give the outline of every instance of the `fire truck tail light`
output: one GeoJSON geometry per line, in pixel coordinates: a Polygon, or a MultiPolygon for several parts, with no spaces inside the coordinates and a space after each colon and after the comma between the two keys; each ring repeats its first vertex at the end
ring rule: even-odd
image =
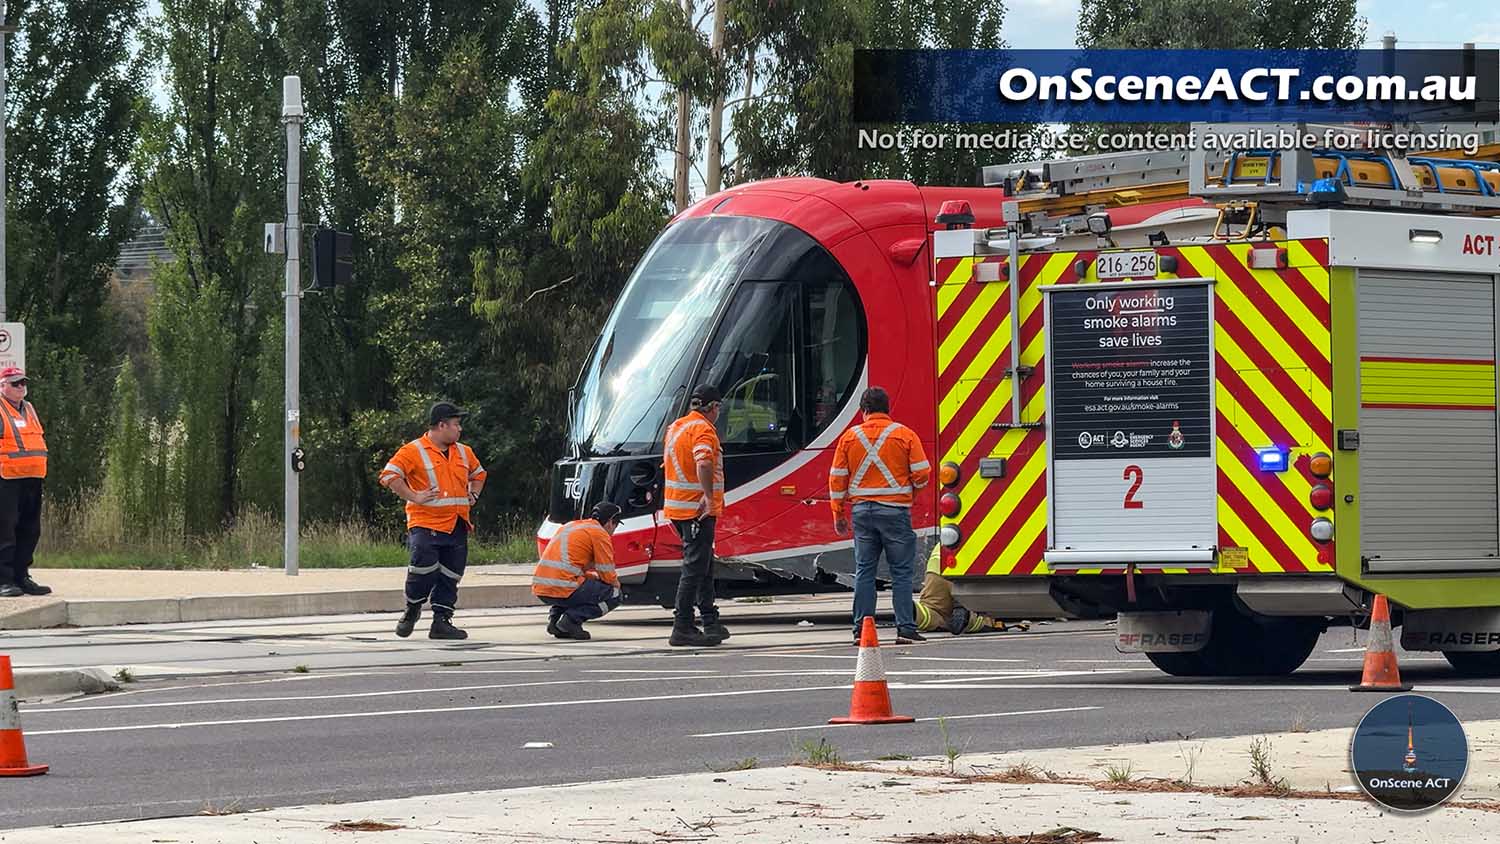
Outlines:
{"type": "Polygon", "coordinates": [[[1313,487],[1309,495],[1310,502],[1315,509],[1320,510],[1327,510],[1332,506],[1334,495],[1332,488],[1325,484],[1319,484],[1313,487]]]}
{"type": "Polygon", "coordinates": [[[1309,471],[1315,476],[1321,478],[1326,478],[1331,474],[1332,468],[1332,460],[1331,456],[1323,452],[1318,452],[1311,456],[1309,463],[1309,471]]]}
{"type": "Polygon", "coordinates": [[[939,476],[939,481],[945,487],[951,487],[957,484],[961,477],[961,470],[958,464],[951,462],[946,462],[940,465],[939,476]]]}
{"type": "Polygon", "coordinates": [[[1334,527],[1332,521],[1324,517],[1320,517],[1313,520],[1310,529],[1310,534],[1312,538],[1321,543],[1326,543],[1332,540],[1334,535],[1334,527]]]}
{"type": "Polygon", "coordinates": [[[939,509],[942,515],[950,518],[956,517],[962,508],[962,504],[957,494],[949,492],[940,496],[939,501],[939,509]]]}
{"type": "Polygon", "coordinates": [[[962,540],[962,533],[957,525],[947,524],[941,526],[939,533],[939,540],[941,545],[946,548],[953,548],[959,545],[962,540]]]}

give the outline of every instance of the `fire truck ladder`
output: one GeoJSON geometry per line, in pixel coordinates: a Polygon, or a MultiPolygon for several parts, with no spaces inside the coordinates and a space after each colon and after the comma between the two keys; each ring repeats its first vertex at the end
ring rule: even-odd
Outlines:
{"type": "MultiPolygon", "coordinates": [[[[1331,131],[1349,138],[1348,150],[1280,149],[1193,149],[1113,153],[982,167],[982,184],[1002,187],[1020,203],[1021,214],[1044,227],[1082,231],[1086,214],[1092,210],[1196,196],[1222,203],[1260,202],[1263,213],[1316,203],[1477,214],[1500,213],[1500,142],[1480,146],[1471,157],[1452,149],[1406,155],[1357,148],[1369,127],[1302,123],[1270,124],[1196,124],[1201,133],[1271,136],[1283,130],[1296,136],[1331,131]]],[[[1500,126],[1493,124],[1412,126],[1431,132],[1495,132],[1500,126]]]]}

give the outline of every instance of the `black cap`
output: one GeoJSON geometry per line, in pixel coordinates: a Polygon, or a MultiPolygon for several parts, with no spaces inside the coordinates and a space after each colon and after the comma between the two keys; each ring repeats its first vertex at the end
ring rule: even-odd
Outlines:
{"type": "Polygon", "coordinates": [[[599,502],[592,508],[591,517],[602,525],[606,524],[619,516],[623,509],[619,505],[609,502],[599,502]]]}
{"type": "Polygon", "coordinates": [[[722,400],[722,396],[716,387],[710,384],[700,384],[692,392],[690,398],[692,407],[700,407],[714,402],[718,402],[722,400]]]}
{"type": "Polygon", "coordinates": [[[441,422],[453,418],[467,416],[469,412],[450,402],[438,402],[431,406],[429,417],[429,426],[435,426],[441,422]]]}

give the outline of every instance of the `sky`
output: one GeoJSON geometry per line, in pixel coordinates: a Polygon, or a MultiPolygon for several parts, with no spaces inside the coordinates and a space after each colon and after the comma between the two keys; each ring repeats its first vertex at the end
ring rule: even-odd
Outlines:
{"type": "MultiPolygon", "coordinates": [[[[1438,0],[1424,3],[1411,0],[1359,0],[1357,9],[1368,20],[1367,47],[1379,48],[1383,34],[1394,32],[1398,48],[1456,48],[1471,40],[1481,47],[1500,47],[1500,5],[1479,0],[1438,0]]],[[[1009,46],[1020,49],[1074,49],[1079,0],[1007,0],[1002,35],[1009,46]]]]}

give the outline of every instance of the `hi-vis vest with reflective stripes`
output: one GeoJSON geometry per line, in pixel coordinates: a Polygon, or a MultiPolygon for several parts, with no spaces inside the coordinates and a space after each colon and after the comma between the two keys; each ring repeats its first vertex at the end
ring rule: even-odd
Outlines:
{"type": "Polygon", "coordinates": [[[431,488],[439,489],[439,498],[426,503],[407,502],[405,506],[408,528],[427,528],[451,533],[460,517],[473,528],[470,517],[469,483],[487,476],[485,470],[469,447],[461,443],[455,443],[447,456],[425,435],[402,446],[382,470],[380,481],[384,484],[397,477],[402,478],[412,490],[418,492],[431,488]]]}
{"type": "Polygon", "coordinates": [[[7,479],[30,478],[45,478],[47,470],[47,450],[43,428],[32,404],[24,401],[19,411],[8,401],[0,399],[0,409],[4,413],[3,430],[0,434],[0,477],[7,479]]]}
{"type": "Polygon", "coordinates": [[[846,431],[836,447],[829,479],[830,499],[835,516],[842,516],[855,501],[873,501],[901,507],[911,507],[915,491],[926,487],[930,477],[930,465],[915,433],[882,413],[867,414],[862,424],[846,431]]]}
{"type": "Polygon", "coordinates": [[[724,503],[724,480],[721,445],[713,424],[699,412],[693,411],[674,422],[668,429],[665,437],[663,513],[669,520],[689,520],[695,518],[704,493],[697,475],[696,461],[711,460],[714,466],[713,483],[713,495],[707,515],[716,517],[722,514],[724,503]]]}
{"type": "Polygon", "coordinates": [[[591,572],[596,573],[599,580],[614,586],[619,586],[613,559],[613,547],[610,535],[595,519],[586,519],[570,522],[561,527],[545,548],[534,573],[531,591],[539,597],[568,598],[591,572]]]}

